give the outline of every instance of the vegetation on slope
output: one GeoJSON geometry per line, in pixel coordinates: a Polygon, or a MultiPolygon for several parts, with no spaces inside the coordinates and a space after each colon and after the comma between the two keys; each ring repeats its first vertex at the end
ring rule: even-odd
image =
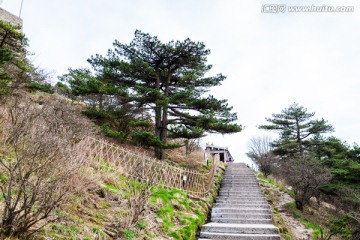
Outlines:
{"type": "MultiPolygon", "coordinates": [[[[172,65],[154,68],[162,84],[166,84],[164,76],[166,72],[172,85],[164,93],[161,86],[151,90],[147,82],[149,93],[160,92],[160,99],[144,98],[144,89],[127,87],[125,78],[111,79],[109,75],[94,75],[88,71],[78,71],[71,77],[76,77],[75,82],[69,81],[70,88],[66,84],[58,83],[54,88],[46,82],[48,75],[45,71],[35,68],[26,58],[26,38],[10,25],[1,21],[0,69],[0,142],[0,238],[13,239],[185,239],[195,239],[197,228],[205,221],[214,192],[206,199],[194,199],[181,190],[158,187],[151,172],[144,182],[134,174],[123,175],[117,171],[117,167],[106,159],[89,158],[88,153],[79,147],[87,136],[101,138],[105,135],[133,149],[129,144],[154,147],[164,158],[163,149],[184,146],[186,149],[167,151],[167,161],[175,165],[174,161],[183,166],[206,172],[208,167],[203,164],[203,153],[196,153],[199,149],[197,140],[205,130],[228,132],[235,132],[241,129],[239,125],[230,123],[236,120],[236,114],[230,113],[231,107],[227,106],[226,101],[199,97],[208,87],[216,85],[225,78],[221,75],[211,78],[204,78],[203,74],[212,67],[205,65],[208,52],[203,44],[187,41],[158,45],[159,51],[168,50],[167,54],[177,62],[172,65]],[[175,140],[167,141],[168,134],[164,129],[177,119],[166,116],[171,110],[187,122],[180,122],[183,140],[176,140],[179,135],[170,136],[175,140]],[[156,114],[160,110],[164,119],[153,124],[148,106],[156,104],[156,114]],[[170,109],[188,105],[190,111],[200,111],[194,115],[189,112],[170,109]],[[100,129],[79,113],[81,112],[99,125],[100,129]],[[199,48],[193,57],[192,47],[188,48],[187,44],[199,48]],[[187,59],[177,56],[179,49],[181,54],[189,54],[187,59]],[[135,94],[145,100],[150,100],[140,104],[135,94]],[[53,93],[60,92],[65,98],[53,93]],[[78,88],[74,87],[78,79],[78,88]],[[83,100],[82,103],[73,100],[83,100]]],[[[142,74],[142,70],[136,68],[140,62],[152,65],[144,59],[136,59],[129,57],[128,61],[118,61],[123,65],[130,65],[132,74],[142,74]]],[[[138,32],[139,44],[142,37],[148,37],[150,41],[157,39],[138,32]]],[[[139,81],[154,79],[145,74],[139,81]]],[[[216,180],[219,181],[222,172],[218,169],[216,180]]],[[[138,49],[148,50],[145,45],[138,49]]],[[[137,168],[125,170],[136,172],[137,168]]],[[[147,152],[149,147],[140,151],[147,152]]],[[[124,68],[123,73],[130,69],[124,68]]]]}
{"type": "Polygon", "coordinates": [[[333,205],[325,203],[318,204],[314,198],[301,212],[297,209],[293,198],[294,193],[286,187],[278,183],[273,179],[266,178],[259,172],[257,176],[260,182],[260,184],[271,205],[274,218],[274,224],[279,228],[282,239],[313,239],[317,240],[342,239],[354,239],[354,226],[352,223],[353,214],[342,214],[337,211],[333,205]]]}
{"type": "MultiPolygon", "coordinates": [[[[37,215],[36,222],[27,229],[16,229],[17,225],[11,224],[4,225],[5,217],[1,215],[2,224],[0,228],[1,237],[12,236],[12,238],[29,239],[51,238],[58,239],[194,239],[199,226],[203,224],[209,211],[208,206],[213,200],[211,196],[205,200],[193,199],[181,190],[162,188],[152,184],[141,182],[131,178],[127,178],[117,172],[117,167],[104,159],[85,159],[77,152],[67,148],[91,133],[94,137],[98,132],[97,128],[79,113],[85,107],[58,96],[35,92],[31,94],[21,91],[16,91],[16,97],[6,97],[1,109],[1,133],[2,147],[0,155],[2,166],[0,187],[5,188],[11,186],[14,194],[6,195],[4,191],[0,200],[1,214],[9,197],[13,200],[17,198],[16,192],[21,195],[18,203],[24,205],[24,210],[31,214],[43,208],[43,215],[37,215]],[[9,138],[13,136],[11,129],[16,127],[24,133],[18,137],[25,149],[20,149],[12,144],[9,138]],[[12,171],[5,171],[8,166],[15,167],[15,172],[19,172],[12,182],[9,177],[12,171]],[[19,126],[10,121],[10,115],[9,111],[18,113],[17,118],[19,126]],[[40,155],[29,155],[36,146],[42,149],[40,155]],[[50,206],[49,198],[51,192],[55,198],[50,206]],[[41,205],[45,200],[49,203],[48,209],[41,205]],[[34,203],[30,203],[26,200],[36,196],[34,203]],[[41,190],[47,196],[36,194],[41,190]],[[30,163],[29,167],[23,168],[25,163],[30,163]],[[143,201],[139,206],[133,204],[143,201]],[[31,204],[32,208],[28,208],[27,203],[31,204]],[[11,230],[5,227],[11,225],[11,230]],[[49,185],[50,180],[54,185],[49,185]],[[22,166],[17,170],[16,166],[22,166]],[[36,182],[40,184],[38,188],[36,182]]],[[[202,154],[198,154],[198,169],[208,171],[202,160],[202,154]]],[[[20,211],[18,217],[14,219],[18,224],[23,215],[20,211]]],[[[176,156],[182,154],[172,150],[169,156],[176,156]]],[[[218,169],[216,180],[220,182],[221,171],[218,169]]],[[[188,158],[191,167],[197,162],[188,158]]],[[[186,165],[186,161],[182,158],[182,164],[186,165]]],[[[212,194],[217,193],[215,188],[212,194]]]]}
{"type": "Polygon", "coordinates": [[[341,231],[350,226],[350,232],[347,236],[344,232],[343,237],[354,239],[358,239],[360,235],[360,184],[360,147],[355,143],[352,147],[334,136],[326,137],[322,134],[333,132],[333,127],[323,119],[314,119],[315,113],[309,113],[306,108],[295,103],[278,114],[273,114],[271,118],[265,119],[270,123],[259,127],[268,130],[276,130],[279,134],[279,139],[271,140],[266,136],[252,139],[250,152],[248,154],[259,166],[259,170],[263,172],[265,176],[273,177],[290,186],[295,199],[294,203],[297,209],[301,211],[315,199],[318,205],[327,204],[333,206],[334,210],[324,213],[323,225],[329,225],[329,229],[334,232],[341,231]],[[337,219],[331,222],[325,221],[332,218],[337,219]]]}

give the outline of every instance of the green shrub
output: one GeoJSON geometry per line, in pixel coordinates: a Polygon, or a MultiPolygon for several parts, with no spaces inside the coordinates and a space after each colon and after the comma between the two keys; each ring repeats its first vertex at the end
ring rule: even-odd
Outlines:
{"type": "Polygon", "coordinates": [[[83,110],[81,113],[90,118],[97,119],[105,119],[110,118],[110,114],[107,112],[103,110],[93,109],[86,109],[88,110],[83,110]]]}
{"type": "Polygon", "coordinates": [[[108,183],[103,184],[105,185],[106,189],[107,189],[112,192],[116,194],[122,195],[123,194],[121,190],[117,187],[112,184],[108,183]]]}
{"type": "Polygon", "coordinates": [[[171,202],[171,200],[174,199],[178,199],[177,195],[182,195],[180,196],[184,198],[186,197],[186,193],[184,191],[177,189],[158,188],[154,188],[153,193],[151,198],[150,203],[155,203],[156,201],[156,199],[160,199],[166,204],[172,203],[171,202]]]}
{"type": "Polygon", "coordinates": [[[109,124],[105,124],[101,126],[101,128],[104,134],[109,137],[115,138],[121,141],[121,142],[125,141],[126,137],[126,134],[123,132],[118,132],[111,129],[110,130],[109,124]]]}
{"type": "Polygon", "coordinates": [[[124,236],[129,240],[130,240],[134,239],[135,235],[134,232],[128,229],[127,228],[124,232],[124,236]]]}
{"type": "Polygon", "coordinates": [[[144,229],[147,227],[147,223],[144,221],[139,221],[136,225],[136,227],[143,230],[144,229]]]}
{"type": "Polygon", "coordinates": [[[145,131],[141,131],[143,132],[136,132],[131,135],[131,142],[134,144],[142,146],[150,146],[159,147],[163,147],[164,144],[163,143],[160,139],[151,132],[145,131]]]}
{"type": "Polygon", "coordinates": [[[51,85],[47,83],[43,84],[38,83],[34,82],[29,83],[25,84],[25,87],[32,90],[37,90],[52,94],[54,93],[54,90],[51,85]]]}
{"type": "Polygon", "coordinates": [[[129,123],[129,126],[134,127],[144,127],[148,128],[152,126],[152,122],[149,120],[139,120],[133,119],[135,120],[131,120],[129,123]]]}

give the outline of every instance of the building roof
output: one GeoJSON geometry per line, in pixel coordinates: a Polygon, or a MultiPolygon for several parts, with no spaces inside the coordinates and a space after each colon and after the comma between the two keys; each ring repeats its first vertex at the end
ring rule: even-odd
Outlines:
{"type": "Polygon", "coordinates": [[[211,152],[212,153],[217,153],[226,152],[231,159],[234,160],[234,159],[231,154],[228,148],[229,147],[216,146],[212,144],[206,144],[205,150],[207,150],[211,152]]]}

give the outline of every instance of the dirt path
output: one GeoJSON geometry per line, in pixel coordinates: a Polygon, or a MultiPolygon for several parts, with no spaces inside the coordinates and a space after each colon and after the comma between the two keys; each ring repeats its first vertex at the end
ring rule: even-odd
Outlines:
{"type": "Polygon", "coordinates": [[[265,194],[268,198],[273,209],[273,216],[275,225],[279,228],[282,235],[282,239],[286,239],[303,240],[312,240],[312,229],[307,229],[304,224],[303,224],[296,218],[293,215],[286,207],[286,204],[295,200],[288,194],[260,179],[259,180],[261,187],[265,194]]]}

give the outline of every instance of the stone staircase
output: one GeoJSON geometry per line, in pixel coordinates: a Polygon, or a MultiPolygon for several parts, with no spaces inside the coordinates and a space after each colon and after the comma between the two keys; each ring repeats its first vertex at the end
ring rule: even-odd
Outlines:
{"type": "Polygon", "coordinates": [[[232,239],[255,240],[280,240],[279,229],[272,224],[272,217],[270,208],[255,176],[251,170],[243,163],[229,163],[221,184],[219,195],[214,203],[211,215],[211,222],[203,225],[198,240],[213,239],[232,239]]]}

